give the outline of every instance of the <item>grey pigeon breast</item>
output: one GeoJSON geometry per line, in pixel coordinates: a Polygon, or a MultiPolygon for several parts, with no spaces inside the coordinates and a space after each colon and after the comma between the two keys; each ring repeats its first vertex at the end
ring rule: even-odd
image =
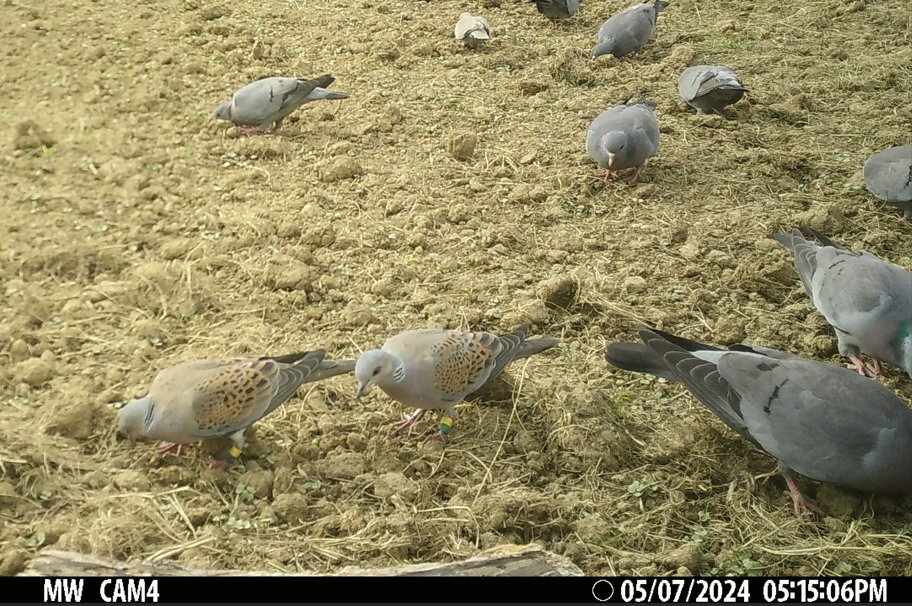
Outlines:
{"type": "Polygon", "coordinates": [[[587,132],[586,147],[588,155],[605,169],[608,165],[608,151],[601,145],[603,138],[607,133],[618,131],[627,134],[627,144],[618,154],[612,169],[617,170],[642,166],[648,158],[656,155],[659,147],[659,125],[651,108],[643,104],[627,104],[608,109],[593,120],[587,132]]]}
{"type": "Polygon", "coordinates": [[[863,171],[866,187],[874,196],[903,210],[905,218],[912,220],[912,144],[889,148],[874,154],[866,161],[863,171]]]}
{"type": "Polygon", "coordinates": [[[559,20],[566,19],[578,13],[580,5],[580,0],[530,0],[535,2],[538,12],[547,17],[554,20],[559,20]]]}
{"type": "Polygon", "coordinates": [[[605,353],[608,362],[620,368],[662,376],[681,383],[701,402],[736,432],[778,460],[793,497],[797,514],[807,511],[806,502],[794,481],[795,472],[819,481],[837,484],[865,491],[888,493],[912,493],[912,412],[899,396],[880,384],[839,366],[824,364],[775,350],[738,345],[723,350],[655,330],[641,330],[642,343],[613,343],[605,353]]]}
{"type": "Polygon", "coordinates": [[[746,429],[762,448],[792,470],[815,480],[842,485],[869,492],[896,493],[912,492],[912,475],[908,472],[912,459],[912,412],[898,396],[881,385],[844,368],[797,358],[782,360],[757,360],[735,352],[722,357],[718,364],[718,373],[740,397],[739,406],[746,429]]]}
{"type": "Polygon", "coordinates": [[[809,242],[798,229],[787,233],[778,233],[773,236],[794,255],[798,274],[815,307],[822,313],[836,333],[840,353],[853,361],[862,373],[878,374],[877,367],[870,373],[858,358],[860,353],[868,354],[876,360],[891,363],[903,368],[912,376],[912,273],[864,251],[853,252],[835,244],[820,234],[823,245],[809,242]]]}
{"type": "Polygon", "coordinates": [[[701,113],[717,112],[741,99],[747,90],[736,75],[729,69],[723,66],[699,65],[688,68],[682,72],[679,78],[679,94],[686,103],[701,113]]]}
{"type": "Polygon", "coordinates": [[[279,77],[264,78],[249,84],[237,91],[233,96],[230,109],[230,120],[238,125],[266,128],[274,124],[276,129],[280,128],[284,119],[290,114],[306,103],[317,100],[331,100],[348,98],[348,93],[325,90],[335,80],[331,75],[326,74],[313,79],[307,80],[297,78],[279,77]]]}
{"type": "Polygon", "coordinates": [[[635,52],[644,46],[650,39],[655,29],[658,17],[658,13],[666,7],[667,3],[662,0],[658,0],[652,4],[643,3],[628,8],[613,16],[603,23],[598,32],[598,42],[592,53],[594,58],[606,54],[611,54],[619,58],[635,52]]]}

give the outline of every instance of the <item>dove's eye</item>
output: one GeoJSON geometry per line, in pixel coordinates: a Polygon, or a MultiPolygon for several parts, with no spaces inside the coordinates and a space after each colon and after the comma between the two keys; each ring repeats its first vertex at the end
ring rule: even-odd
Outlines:
{"type": "Polygon", "coordinates": [[[377,367],[373,370],[372,375],[372,376],[376,376],[380,373],[381,369],[381,367],[377,367]]]}

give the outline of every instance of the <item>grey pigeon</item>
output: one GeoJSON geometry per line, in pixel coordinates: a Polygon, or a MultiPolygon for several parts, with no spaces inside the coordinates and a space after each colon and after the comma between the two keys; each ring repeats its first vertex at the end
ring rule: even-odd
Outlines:
{"type": "Polygon", "coordinates": [[[640,50],[650,39],[654,31],[659,13],[668,6],[668,2],[657,0],[651,4],[645,2],[627,8],[605,21],[598,32],[598,42],[592,52],[592,57],[596,58],[606,54],[612,54],[617,59],[640,50]]]}
{"type": "Polygon", "coordinates": [[[905,219],[912,221],[912,144],[889,148],[874,154],[866,161],[863,171],[866,187],[874,196],[899,208],[903,211],[905,219]]]}
{"type": "Polygon", "coordinates": [[[641,97],[640,102],[633,104],[627,102],[612,108],[602,113],[590,124],[586,137],[586,148],[588,155],[602,167],[606,169],[605,180],[616,175],[619,170],[636,167],[632,182],[638,181],[647,159],[657,154],[659,146],[659,126],[654,114],[656,104],[641,97]]]}
{"type": "Polygon", "coordinates": [[[456,405],[466,397],[478,390],[500,374],[509,363],[533,355],[558,344],[559,340],[551,337],[526,338],[528,327],[524,325],[511,333],[499,336],[488,332],[433,329],[421,329],[402,332],[388,339],[382,348],[365,351],[355,365],[355,375],[359,383],[356,399],[376,385],[393,399],[418,410],[406,420],[396,425],[395,434],[409,428],[429,409],[443,409],[445,414],[438,426],[438,430],[432,437],[445,442],[451,428],[456,405]]]}
{"type": "MultiPolygon", "coordinates": [[[[130,402],[119,411],[118,430],[131,439],[163,440],[172,443],[161,451],[176,450],[179,455],[183,446],[203,439],[230,436],[234,444],[230,455],[234,458],[239,457],[244,446],[244,429],[282,405],[301,385],[353,371],[354,360],[326,361],[323,350],[276,357],[246,357],[189,361],[164,369],[156,376],[147,395],[130,402]]],[[[212,465],[223,469],[230,463],[230,459],[212,465]]]]}
{"type": "Polygon", "coordinates": [[[228,120],[241,127],[253,127],[242,129],[247,133],[267,129],[274,124],[273,130],[279,129],[287,116],[306,103],[318,100],[336,100],[348,98],[348,93],[325,90],[336,79],[327,74],[311,80],[282,77],[268,77],[246,85],[235,93],[230,101],[225,101],[215,110],[214,118],[228,120]]]}
{"type": "Polygon", "coordinates": [[[723,66],[699,65],[690,67],[683,71],[679,78],[679,94],[684,101],[700,113],[720,112],[723,108],[739,101],[747,90],[737,76],[729,69],[723,66]]]}
{"type": "Polygon", "coordinates": [[[474,16],[467,12],[462,12],[455,26],[454,31],[455,39],[461,41],[467,46],[471,48],[475,48],[490,39],[492,33],[492,29],[490,23],[482,17],[474,16]]]}
{"type": "Polygon", "coordinates": [[[796,514],[803,515],[816,507],[801,494],[795,477],[797,473],[812,479],[869,492],[893,494],[912,493],[912,411],[901,398],[877,382],[868,380],[845,368],[809,360],[772,349],[740,345],[719,349],[655,330],[640,330],[644,343],[613,343],[606,350],[606,361],[622,369],[649,373],[680,382],[700,401],[737,433],[776,459],[789,488],[796,514]]]}
{"type": "Polygon", "coordinates": [[[535,2],[538,12],[553,20],[559,20],[566,19],[578,13],[580,6],[580,0],[524,0],[527,2],[535,2]]]}
{"type": "Polygon", "coordinates": [[[836,244],[821,234],[814,232],[821,245],[808,242],[799,230],[792,230],[790,234],[776,233],[773,237],[794,255],[798,274],[813,304],[823,315],[836,332],[839,352],[853,361],[860,374],[875,376],[881,372],[881,361],[888,362],[904,369],[912,376],[912,273],[865,251],[854,252],[836,244]],[[860,352],[875,358],[875,364],[869,367],[860,359],[860,352]]]}

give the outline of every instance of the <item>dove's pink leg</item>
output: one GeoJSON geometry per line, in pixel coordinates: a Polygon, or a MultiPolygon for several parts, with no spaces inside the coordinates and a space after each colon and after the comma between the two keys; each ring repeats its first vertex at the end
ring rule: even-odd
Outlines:
{"type": "Polygon", "coordinates": [[[223,471],[227,470],[231,465],[231,461],[223,459],[216,459],[210,464],[210,468],[214,470],[223,471]]]}
{"type": "Polygon", "coordinates": [[[434,440],[439,441],[446,445],[448,441],[448,435],[442,431],[438,429],[439,430],[434,433],[424,440],[426,442],[434,440]]]}
{"type": "Polygon", "coordinates": [[[446,446],[448,439],[448,435],[453,424],[453,420],[448,412],[441,420],[438,427],[438,431],[433,434],[426,439],[425,442],[432,440],[436,440],[442,442],[446,446]]]}
{"type": "Polygon", "coordinates": [[[859,356],[853,355],[848,357],[853,362],[854,366],[861,375],[874,378],[882,373],[882,366],[880,362],[876,360],[873,365],[866,364],[859,356]]]}
{"type": "Polygon", "coordinates": [[[606,182],[607,182],[609,178],[612,178],[617,176],[617,172],[610,169],[606,169],[602,179],[606,182]]]}
{"type": "Polygon", "coordinates": [[[786,481],[789,489],[790,495],[793,501],[795,514],[800,517],[805,518],[809,518],[813,512],[821,513],[821,511],[814,502],[814,501],[802,495],[799,488],[795,477],[786,477],[786,481]]]}
{"type": "Polygon", "coordinates": [[[395,424],[394,429],[391,435],[397,435],[408,428],[407,436],[411,435],[412,428],[413,424],[423,416],[426,411],[423,409],[419,409],[404,421],[395,424]]]}
{"type": "Polygon", "coordinates": [[[191,446],[184,444],[175,443],[171,443],[159,449],[160,454],[173,453],[177,456],[181,456],[184,449],[187,449],[191,446]]]}
{"type": "Polygon", "coordinates": [[[637,167],[635,172],[631,179],[630,180],[631,183],[634,183],[638,181],[641,175],[643,168],[644,167],[637,167]]]}
{"type": "Polygon", "coordinates": [[[263,133],[263,131],[258,127],[239,127],[240,131],[244,134],[250,136],[248,135],[263,133]]]}

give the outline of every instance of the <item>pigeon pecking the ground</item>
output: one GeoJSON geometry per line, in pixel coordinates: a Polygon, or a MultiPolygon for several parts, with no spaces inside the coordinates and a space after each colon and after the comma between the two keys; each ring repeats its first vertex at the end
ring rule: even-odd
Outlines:
{"type": "Polygon", "coordinates": [[[229,436],[234,443],[229,459],[213,463],[214,468],[225,469],[243,450],[245,429],[283,404],[301,385],[350,372],[354,369],[355,360],[325,361],[325,351],[314,351],[277,357],[246,357],[189,361],[164,369],[156,376],[147,395],[132,401],[122,408],[118,417],[118,430],[132,440],[138,439],[171,441],[161,452],[174,451],[179,455],[184,445],[204,439],[229,436]]]}
{"type": "Polygon", "coordinates": [[[912,221],[912,144],[887,148],[871,156],[864,165],[863,174],[866,187],[874,196],[899,208],[903,211],[905,219],[912,221]]]}
{"type": "Polygon", "coordinates": [[[580,0],[525,0],[526,3],[535,2],[538,12],[552,20],[560,20],[569,18],[579,12],[580,4],[580,0]]]}
{"type": "Polygon", "coordinates": [[[668,2],[657,0],[651,4],[645,2],[627,8],[605,21],[598,31],[598,41],[592,52],[593,59],[611,53],[617,59],[640,50],[650,39],[655,29],[659,13],[668,6],[668,2]]]}
{"type": "Polygon", "coordinates": [[[452,426],[456,405],[500,374],[508,364],[516,360],[526,358],[558,344],[559,339],[544,336],[526,339],[528,327],[523,325],[510,334],[496,335],[488,332],[435,329],[421,329],[402,332],[388,339],[382,348],[365,351],[355,365],[355,375],[359,383],[356,397],[360,397],[376,385],[395,401],[419,409],[407,419],[395,426],[394,435],[408,429],[429,409],[443,409],[444,415],[433,438],[445,442],[452,426]]]}
{"type": "Polygon", "coordinates": [[[633,104],[627,102],[607,110],[594,119],[586,134],[586,148],[588,155],[602,167],[606,169],[605,180],[616,175],[619,170],[635,167],[636,171],[630,181],[636,183],[642,172],[647,158],[655,156],[659,147],[659,126],[654,114],[656,104],[641,97],[640,102],[633,104]]]}
{"type": "Polygon", "coordinates": [[[742,345],[720,349],[655,330],[640,330],[644,343],[615,343],[608,346],[605,356],[608,362],[621,369],[648,373],[682,383],[691,393],[732,429],[777,460],[792,497],[795,513],[803,516],[816,509],[814,503],[802,495],[797,484],[796,473],[811,479],[868,492],[892,494],[912,494],[912,411],[901,398],[885,387],[843,367],[817,362],[772,349],[742,345]]]}
{"type": "Polygon", "coordinates": [[[247,85],[236,92],[231,100],[223,102],[214,112],[214,118],[231,121],[247,134],[265,130],[272,126],[272,130],[278,130],[287,116],[306,103],[318,100],[338,100],[348,98],[348,93],[325,90],[328,86],[334,82],[335,78],[328,74],[309,80],[284,77],[270,77],[261,79],[247,85]]]}
{"type": "Polygon", "coordinates": [[[822,245],[809,242],[799,230],[793,230],[789,233],[776,233],[773,237],[794,255],[798,274],[812,302],[835,330],[840,354],[849,358],[861,374],[875,376],[881,373],[881,360],[902,367],[912,378],[912,273],[865,251],[855,252],[837,245],[821,234],[813,232],[822,245]],[[859,358],[862,352],[876,359],[873,365],[867,365],[859,358]]]}
{"type": "Polygon", "coordinates": [[[492,32],[492,28],[489,22],[482,17],[474,16],[467,12],[462,12],[455,26],[454,31],[455,39],[461,41],[467,46],[474,49],[491,38],[492,32]]]}
{"type": "Polygon", "coordinates": [[[700,113],[720,113],[723,108],[739,101],[747,90],[737,76],[729,69],[723,66],[700,65],[686,68],[679,77],[679,94],[684,101],[700,113]]]}

